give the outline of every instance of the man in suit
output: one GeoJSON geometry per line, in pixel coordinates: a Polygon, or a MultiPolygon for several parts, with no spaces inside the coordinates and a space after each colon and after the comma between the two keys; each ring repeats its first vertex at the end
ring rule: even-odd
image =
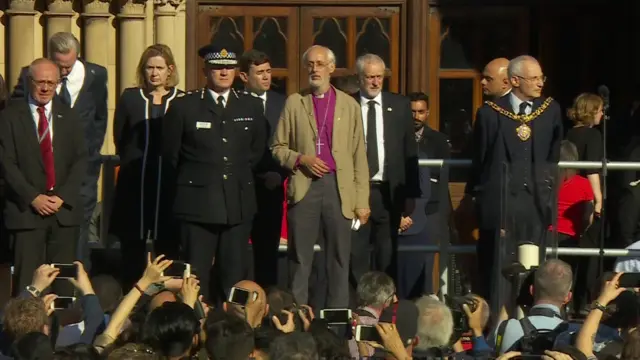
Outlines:
{"type": "Polygon", "coordinates": [[[349,264],[352,225],[356,219],[363,225],[369,220],[369,197],[368,170],[360,110],[358,104],[348,95],[331,86],[330,80],[336,66],[335,54],[326,47],[315,45],[306,50],[303,56],[303,65],[309,73],[310,90],[289,95],[273,138],[271,148],[274,158],[284,167],[293,173],[289,179],[287,197],[290,207],[288,211],[288,226],[290,269],[292,276],[291,288],[298,304],[308,304],[308,284],[311,271],[315,245],[320,227],[326,239],[325,254],[326,254],[328,286],[327,306],[335,308],[348,306],[349,300],[349,264]]]}
{"type": "Polygon", "coordinates": [[[75,250],[79,227],[82,222],[82,203],[80,199],[80,186],[86,172],[87,150],[79,116],[55,96],[55,89],[60,80],[60,73],[57,65],[48,59],[37,59],[29,66],[26,78],[30,94],[27,99],[14,102],[0,114],[0,150],[7,197],[4,211],[5,221],[13,244],[15,272],[17,276],[19,290],[30,284],[34,271],[44,263],[72,263],[75,259],[75,250]]]}
{"type": "Polygon", "coordinates": [[[397,238],[401,215],[409,218],[415,207],[415,199],[421,196],[418,168],[417,146],[415,140],[413,121],[409,99],[403,96],[382,91],[386,67],[384,62],[378,55],[366,54],[357,59],[356,66],[360,90],[354,97],[359,104],[364,129],[369,175],[371,216],[369,223],[353,233],[351,256],[351,263],[354,282],[371,269],[386,272],[394,278],[397,250],[397,238]],[[369,266],[369,244],[373,243],[374,259],[373,267],[369,266]]]}
{"type": "MultiPolygon", "coordinates": [[[[449,166],[445,164],[441,167],[420,167],[420,177],[422,196],[416,200],[416,207],[412,216],[401,218],[399,245],[436,245],[450,241],[450,231],[449,227],[452,209],[451,197],[448,184],[449,180],[449,166]],[[410,228],[405,227],[410,223],[410,228]]],[[[406,298],[413,298],[437,292],[433,287],[434,253],[414,252],[400,252],[398,258],[399,272],[405,272],[398,278],[398,296],[406,298]]],[[[448,160],[451,156],[450,146],[446,135],[429,127],[428,122],[429,114],[428,95],[416,92],[408,95],[410,99],[419,158],[448,160]]]]}
{"type": "MultiPolygon", "coordinates": [[[[288,175],[288,171],[278,165],[272,157],[267,147],[265,146],[265,160],[268,165],[265,172],[256,175],[256,197],[258,209],[253,225],[251,235],[253,250],[255,281],[265,288],[276,285],[278,277],[278,253],[282,224],[284,192],[282,185],[288,175]]],[[[245,94],[260,98],[269,127],[269,138],[273,135],[286,99],[284,95],[271,90],[271,66],[269,57],[265,53],[255,50],[249,50],[240,57],[239,64],[240,77],[245,85],[245,94]]]]}
{"type": "Polygon", "coordinates": [[[482,85],[484,95],[492,99],[497,99],[508,94],[511,90],[511,84],[507,72],[509,60],[505,58],[496,58],[488,63],[483,70],[481,83],[482,85]]]}
{"type": "Polygon", "coordinates": [[[232,89],[237,61],[236,54],[219,43],[205,46],[199,50],[199,56],[204,59],[204,74],[207,79],[207,87],[182,96],[170,107],[163,120],[163,157],[169,164],[168,177],[175,180],[175,197],[173,201],[173,213],[181,223],[181,237],[185,260],[197,269],[203,296],[219,304],[225,300],[232,286],[236,283],[247,278],[248,243],[256,208],[254,173],[264,173],[265,169],[260,167],[266,147],[268,128],[260,99],[239,93],[232,89]],[[212,286],[210,273],[215,258],[216,285],[212,286]]]}
{"type": "MultiPolygon", "coordinates": [[[[80,44],[73,34],[65,32],[60,32],[52,35],[48,42],[49,59],[58,65],[62,78],[56,89],[56,93],[62,102],[71,107],[76,113],[81,122],[88,154],[88,160],[86,168],[86,174],[82,180],[81,196],[83,211],[83,216],[77,248],[77,258],[83,261],[86,269],[90,269],[89,225],[97,200],[97,185],[101,164],[101,151],[106,133],[108,116],[107,101],[107,70],[102,66],[79,59],[80,49],[80,44]]],[[[28,98],[28,73],[27,68],[23,68],[18,82],[13,91],[12,98],[28,98]]]]}
{"type": "Polygon", "coordinates": [[[497,314],[500,306],[497,300],[508,299],[508,286],[502,278],[500,266],[505,266],[516,260],[517,246],[522,243],[532,243],[543,246],[547,228],[552,222],[552,209],[555,205],[554,193],[561,141],[563,136],[560,106],[550,98],[542,98],[542,92],[546,79],[537,60],[530,56],[520,56],[510,61],[508,68],[508,74],[513,90],[494,102],[488,101],[478,110],[474,127],[474,153],[470,175],[465,191],[468,197],[475,199],[480,231],[478,246],[478,258],[485,260],[479,263],[481,276],[484,280],[483,297],[492,299],[492,312],[497,314]]]}

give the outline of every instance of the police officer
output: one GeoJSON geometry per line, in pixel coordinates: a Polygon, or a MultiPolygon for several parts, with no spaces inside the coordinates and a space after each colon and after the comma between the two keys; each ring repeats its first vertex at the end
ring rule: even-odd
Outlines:
{"type": "Polygon", "coordinates": [[[205,88],[183,95],[166,113],[163,123],[163,155],[175,184],[173,212],[179,222],[184,259],[198,270],[202,294],[211,301],[219,303],[224,300],[233,284],[247,277],[248,242],[256,207],[254,183],[254,173],[262,172],[261,161],[265,156],[268,126],[264,116],[260,99],[238,93],[231,88],[235,77],[237,61],[235,53],[216,43],[200,48],[198,55],[204,59],[204,73],[207,83],[205,88]],[[215,286],[211,280],[212,264],[215,264],[215,286]]]}

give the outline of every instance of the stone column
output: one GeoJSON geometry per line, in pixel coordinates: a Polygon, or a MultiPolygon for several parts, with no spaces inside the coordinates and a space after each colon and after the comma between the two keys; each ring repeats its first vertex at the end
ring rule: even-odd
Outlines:
{"type": "Polygon", "coordinates": [[[180,81],[178,87],[181,89],[186,90],[186,80],[187,76],[186,69],[186,27],[187,29],[186,20],[186,1],[181,1],[181,2],[177,9],[177,15],[175,19],[175,26],[174,45],[172,49],[176,62],[179,73],[179,77],[180,81]]]}
{"type": "Polygon", "coordinates": [[[145,40],[144,36],[145,26],[145,0],[119,0],[122,5],[118,17],[120,25],[119,30],[120,55],[119,58],[119,81],[120,93],[126,88],[136,85],[136,68],[140,57],[145,48],[145,40]]]}
{"type": "Polygon", "coordinates": [[[9,52],[7,78],[7,85],[10,90],[17,84],[22,67],[28,65],[41,54],[36,53],[35,38],[36,21],[35,18],[38,13],[34,10],[35,0],[11,0],[9,4],[9,9],[5,12],[9,17],[9,52]]]}
{"type": "Polygon", "coordinates": [[[176,36],[176,22],[177,8],[183,0],[154,0],[155,8],[155,43],[159,43],[164,44],[172,48],[172,51],[175,52],[176,36]]]}
{"type": "Polygon", "coordinates": [[[43,12],[47,20],[46,29],[46,37],[47,41],[54,34],[58,32],[72,32],[72,24],[74,13],[73,8],[73,4],[71,0],[48,0],[48,11],[43,12]]]}
{"type": "Polygon", "coordinates": [[[108,65],[109,44],[108,37],[110,32],[109,25],[110,11],[109,13],[110,0],[84,0],[84,11],[81,15],[84,19],[84,24],[83,33],[84,37],[83,46],[83,56],[87,61],[107,67],[108,65]]]}

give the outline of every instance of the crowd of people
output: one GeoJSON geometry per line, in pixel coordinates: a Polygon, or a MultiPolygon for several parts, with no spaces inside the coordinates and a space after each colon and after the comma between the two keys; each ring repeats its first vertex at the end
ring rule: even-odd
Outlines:
{"type": "MultiPolygon", "coordinates": [[[[285,96],[271,90],[271,64],[267,54],[253,49],[239,55],[222,42],[200,48],[206,87],[186,92],[177,89],[178,70],[170,48],[159,43],[145,49],[139,61],[135,87],[127,88],[117,101],[112,136],[120,160],[114,206],[107,232],[120,243],[122,260],[118,278],[98,274],[90,279],[87,229],[95,203],[100,149],[106,133],[106,69],[79,59],[80,42],[70,33],[58,33],[49,38],[49,57],[35,60],[23,70],[10,102],[0,115],[0,161],[3,185],[3,220],[13,255],[15,296],[4,309],[1,354],[18,359],[52,358],[128,358],[297,359],[380,357],[399,359],[444,357],[501,358],[534,355],[549,359],[590,358],[602,352],[635,356],[636,340],[632,331],[638,318],[636,295],[620,286],[620,274],[607,278],[601,291],[594,291],[597,267],[571,257],[547,260],[529,276],[531,287],[503,280],[503,266],[515,261],[518,245],[532,243],[543,247],[558,233],[561,246],[581,246],[598,231],[604,199],[599,170],[558,169],[558,161],[602,161],[602,137],[596,127],[603,118],[607,100],[590,92],[579,95],[566,114],[574,125],[564,134],[562,106],[542,94],[546,80],[538,61],[529,55],[491,61],[483,71],[482,86],[487,99],[474,120],[471,167],[462,205],[476,208],[480,286],[471,294],[442,302],[433,294],[433,254],[424,251],[400,252],[399,245],[434,245],[449,241],[451,206],[448,165],[438,168],[419,167],[419,158],[449,159],[452,153],[446,136],[428,126],[429,98],[424,92],[401,95],[384,91],[386,64],[377,54],[362,54],[355,63],[356,83],[335,87],[332,82],[337,60],[331,49],[314,44],[301,55],[310,88],[285,96]],[[286,220],[287,264],[284,268],[278,256],[283,216],[286,220]],[[565,309],[588,315],[583,327],[571,322],[565,309]],[[546,330],[554,336],[545,346],[531,340],[540,336],[537,330],[546,330]],[[516,305],[526,310],[525,322],[508,318],[516,305]],[[616,313],[600,323],[609,303],[616,303],[616,313]],[[245,84],[243,89],[232,88],[237,77],[245,84]],[[526,294],[514,300],[514,286],[526,294]],[[489,308],[497,300],[505,311],[489,308]]],[[[616,268],[632,266],[622,260],[616,268]]]]}

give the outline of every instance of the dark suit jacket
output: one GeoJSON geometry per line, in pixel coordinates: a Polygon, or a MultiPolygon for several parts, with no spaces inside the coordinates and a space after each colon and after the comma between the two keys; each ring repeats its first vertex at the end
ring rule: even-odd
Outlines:
{"type": "MultiPolygon", "coordinates": [[[[94,161],[100,161],[100,151],[103,145],[104,140],[107,127],[108,116],[107,99],[108,94],[107,85],[107,70],[102,66],[81,60],[85,67],[85,75],[84,82],[77,100],[74,104],[73,110],[75,110],[84,128],[84,135],[88,152],[89,160],[94,161]]],[[[11,96],[12,99],[26,98],[28,94],[28,82],[28,67],[24,67],[21,71],[21,73],[18,83],[15,87],[11,96]]]]}
{"type": "MultiPolygon", "coordinates": [[[[268,136],[269,142],[275,131],[287,98],[281,94],[271,90],[268,90],[265,111],[265,116],[268,122],[268,136]]],[[[279,172],[282,176],[284,180],[288,175],[288,171],[280,166],[278,164],[273,158],[270,151],[267,146],[265,150],[265,157],[263,161],[268,165],[267,167],[268,171],[272,171],[279,172]]],[[[275,189],[273,190],[282,193],[282,189],[275,189]]]]}
{"type": "MultiPolygon", "coordinates": [[[[391,190],[392,201],[397,210],[403,210],[405,200],[411,198],[419,198],[421,194],[418,164],[417,146],[415,140],[415,132],[410,100],[404,96],[387,92],[382,92],[382,105],[384,128],[385,173],[391,190]]],[[[360,105],[360,93],[355,93],[354,97],[360,105]]],[[[368,121],[364,117],[363,122],[368,121]]]]}
{"type": "MultiPolygon", "coordinates": [[[[478,221],[481,229],[497,229],[501,225],[501,208],[504,191],[503,187],[504,179],[504,164],[510,165],[514,142],[520,141],[514,132],[505,130],[503,123],[515,121],[501,114],[485,103],[477,112],[473,135],[473,150],[472,165],[465,192],[475,198],[478,205],[478,221]]],[[[563,137],[561,109],[557,102],[552,101],[545,111],[539,117],[528,123],[532,131],[532,153],[534,184],[536,203],[544,221],[550,224],[551,220],[552,195],[555,185],[557,171],[556,167],[559,160],[560,144],[563,137]]],[[[512,112],[510,94],[499,98],[495,103],[507,111],[512,112]]],[[[536,111],[544,101],[541,97],[533,101],[532,113],[536,111]]],[[[511,173],[519,170],[512,165],[509,169],[511,173]]]]}
{"type": "MultiPolygon", "coordinates": [[[[34,229],[46,225],[46,221],[32,209],[31,203],[38,195],[46,193],[46,177],[37,136],[37,129],[27,101],[19,100],[11,103],[0,115],[0,142],[1,166],[6,186],[6,206],[4,210],[6,228],[13,230],[24,229],[34,229]]],[[[79,226],[83,218],[83,206],[79,199],[81,184],[86,175],[87,152],[83,134],[77,114],[54,97],[52,112],[54,165],[56,176],[56,183],[53,192],[63,200],[64,204],[56,215],[59,223],[65,226],[79,226]]]]}
{"type": "Polygon", "coordinates": [[[162,147],[163,163],[167,164],[170,178],[175,178],[176,192],[173,207],[174,215],[183,220],[211,224],[237,224],[252,220],[256,211],[254,172],[264,172],[261,164],[267,139],[267,122],[264,116],[261,101],[249,95],[244,95],[232,90],[228,97],[226,107],[222,110],[217,109],[209,90],[203,89],[178,97],[172,104],[163,119],[163,138],[162,147]]]}

